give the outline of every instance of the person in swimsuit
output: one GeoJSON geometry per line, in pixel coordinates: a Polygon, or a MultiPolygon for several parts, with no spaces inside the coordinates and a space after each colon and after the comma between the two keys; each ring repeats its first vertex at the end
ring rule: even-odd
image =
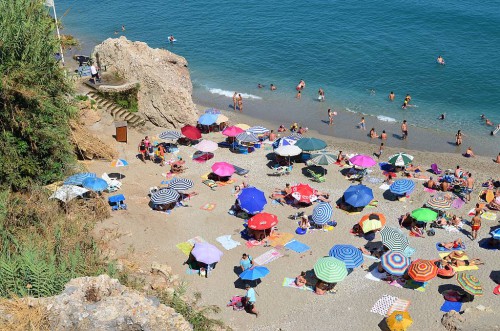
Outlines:
{"type": "Polygon", "coordinates": [[[391,91],[388,97],[390,101],[394,101],[395,97],[395,95],[393,91],[391,91]]]}
{"type": "Polygon", "coordinates": [[[330,125],[334,124],[333,123],[333,116],[334,116],[332,111],[330,107],[328,110],[329,124],[330,125]]]}
{"type": "Polygon", "coordinates": [[[437,59],[437,63],[443,65],[445,64],[445,62],[441,55],[439,55],[437,59]]]}
{"type": "Polygon", "coordinates": [[[496,158],[495,162],[498,164],[500,164],[500,153],[499,153],[496,158]]]}
{"type": "Polygon", "coordinates": [[[147,154],[147,149],[146,145],[144,141],[144,139],[142,139],[139,145],[139,149],[140,155],[141,160],[145,163],[146,158],[147,154]]]}
{"type": "Polygon", "coordinates": [[[470,201],[471,199],[471,194],[473,191],[474,185],[474,181],[475,181],[472,177],[472,173],[469,173],[467,178],[466,181],[466,186],[467,200],[470,201]]]}
{"type": "Polygon", "coordinates": [[[458,146],[462,144],[462,135],[461,130],[458,130],[457,134],[456,135],[456,145],[458,146]]]}
{"type": "Polygon", "coordinates": [[[289,183],[286,183],[286,185],[284,189],[275,188],[275,189],[271,195],[270,198],[274,200],[276,199],[277,200],[282,204],[286,204],[286,200],[285,199],[291,195],[292,191],[289,183]]]}
{"type": "Polygon", "coordinates": [[[372,128],[369,133],[370,138],[372,139],[377,138],[379,137],[376,132],[374,128],[372,128]]]}
{"type": "Polygon", "coordinates": [[[301,97],[301,90],[298,90],[297,94],[296,95],[296,99],[299,99],[300,101],[301,97]]]}
{"type": "Polygon", "coordinates": [[[472,232],[471,230],[472,240],[475,240],[477,237],[478,231],[480,230],[481,226],[481,220],[480,213],[476,213],[471,222],[471,226],[472,232]]]}
{"type": "Polygon", "coordinates": [[[302,287],[306,285],[307,283],[307,281],[305,277],[306,275],[306,273],[302,271],[300,275],[295,278],[295,285],[299,287],[302,287]]]}
{"type": "Polygon", "coordinates": [[[475,157],[475,156],[471,147],[469,146],[466,151],[464,155],[466,157],[475,157]]]}
{"type": "Polygon", "coordinates": [[[283,126],[285,125],[280,125],[279,129],[278,127],[278,132],[286,132],[287,129],[283,126]]]}
{"type": "Polygon", "coordinates": [[[235,91],[232,98],[233,100],[233,109],[236,110],[237,110],[238,97],[238,93],[236,92],[235,91]]]}
{"type": "Polygon", "coordinates": [[[403,122],[401,126],[402,134],[402,140],[406,140],[408,136],[408,130],[407,121],[405,120],[403,120],[403,122]]]}
{"type": "Polygon", "coordinates": [[[243,99],[241,95],[242,94],[238,94],[238,107],[240,112],[244,111],[243,110],[243,99]]]}
{"type": "Polygon", "coordinates": [[[464,246],[462,240],[459,238],[451,242],[443,242],[439,243],[439,246],[444,248],[448,250],[460,248],[464,248],[464,246]]]}
{"type": "Polygon", "coordinates": [[[277,88],[274,84],[270,84],[270,89],[271,91],[275,91],[277,88]]]}
{"type": "Polygon", "coordinates": [[[387,134],[385,130],[383,130],[381,135],[380,138],[381,139],[386,140],[387,138],[387,134]]]}
{"type": "Polygon", "coordinates": [[[318,100],[321,102],[325,101],[325,93],[323,89],[321,88],[319,88],[318,93],[318,100]]]}
{"type": "Polygon", "coordinates": [[[301,218],[301,220],[299,226],[301,229],[306,230],[310,228],[310,224],[308,216],[305,213],[301,218]]]}
{"type": "Polygon", "coordinates": [[[302,78],[296,88],[297,91],[299,91],[305,88],[305,84],[306,85],[304,80],[302,78]]]}
{"type": "Polygon", "coordinates": [[[365,121],[365,119],[366,118],[362,117],[360,122],[358,124],[359,128],[363,130],[366,130],[365,121]]]}

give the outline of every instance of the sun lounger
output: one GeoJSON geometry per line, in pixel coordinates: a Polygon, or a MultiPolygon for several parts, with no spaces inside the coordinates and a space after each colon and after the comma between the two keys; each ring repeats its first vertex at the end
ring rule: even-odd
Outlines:
{"type": "Polygon", "coordinates": [[[310,169],[307,169],[307,172],[312,176],[312,180],[320,183],[323,182],[325,182],[325,179],[323,175],[317,173],[310,169]]]}
{"type": "Polygon", "coordinates": [[[109,192],[113,192],[121,188],[122,183],[119,181],[113,178],[110,178],[108,174],[106,173],[102,173],[104,174],[100,177],[104,180],[105,180],[108,185],[107,191],[109,192]]]}
{"type": "Polygon", "coordinates": [[[287,166],[280,166],[276,168],[275,168],[274,172],[270,175],[276,176],[289,175],[291,171],[291,167],[287,166]]]}

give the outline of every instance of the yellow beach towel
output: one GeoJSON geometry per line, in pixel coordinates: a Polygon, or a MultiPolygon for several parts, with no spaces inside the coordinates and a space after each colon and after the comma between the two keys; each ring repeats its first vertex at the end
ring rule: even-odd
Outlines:
{"type": "MultiPolygon", "coordinates": [[[[479,270],[479,267],[475,265],[473,266],[462,266],[458,267],[452,266],[453,269],[457,272],[471,270],[479,270]]],[[[443,258],[447,256],[452,253],[446,252],[444,253],[439,253],[439,255],[442,259],[443,258]]],[[[464,254],[462,257],[456,259],[461,260],[467,260],[469,259],[467,255],[464,254]]],[[[460,253],[462,252],[460,251],[456,251],[460,253]]]]}

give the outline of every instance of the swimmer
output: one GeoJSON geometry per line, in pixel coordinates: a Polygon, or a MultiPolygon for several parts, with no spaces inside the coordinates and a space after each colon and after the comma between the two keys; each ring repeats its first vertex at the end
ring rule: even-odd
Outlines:
{"type": "Polygon", "coordinates": [[[304,80],[302,78],[296,88],[297,91],[299,91],[305,88],[306,85],[304,80]]]}
{"type": "Polygon", "coordinates": [[[275,91],[277,89],[275,85],[274,84],[270,84],[270,89],[271,91],[275,91]]]}
{"type": "Polygon", "coordinates": [[[176,40],[175,39],[173,35],[170,35],[168,39],[170,43],[172,43],[176,40]]]}
{"type": "Polygon", "coordinates": [[[488,126],[493,126],[493,124],[489,119],[485,118],[485,124],[488,126]]]}
{"type": "Polygon", "coordinates": [[[409,100],[405,99],[403,104],[401,108],[404,109],[406,109],[408,106],[408,101],[409,100]]]}
{"type": "Polygon", "coordinates": [[[319,88],[318,93],[318,101],[323,102],[321,101],[325,101],[325,93],[323,89],[321,88],[319,88]]]}
{"type": "Polygon", "coordinates": [[[122,28],[122,32],[123,31],[127,30],[125,29],[125,25],[122,25],[121,30],[122,28]]]}
{"type": "Polygon", "coordinates": [[[442,114],[441,114],[439,118],[440,120],[444,120],[445,118],[445,113],[444,113],[442,114]]]}
{"type": "Polygon", "coordinates": [[[457,134],[456,135],[456,145],[458,146],[462,144],[463,133],[462,135],[461,130],[458,130],[457,134]]]}
{"type": "Polygon", "coordinates": [[[445,65],[445,62],[441,55],[439,55],[437,59],[437,63],[443,65],[445,65]]]}
{"type": "Polygon", "coordinates": [[[485,115],[483,113],[480,117],[481,119],[485,119],[485,115]]]}
{"type": "Polygon", "coordinates": [[[395,97],[395,95],[393,91],[391,91],[388,97],[390,101],[394,101],[395,97]]]}
{"type": "Polygon", "coordinates": [[[385,140],[387,139],[387,134],[385,130],[383,130],[381,135],[380,138],[380,139],[385,140]]]}
{"type": "Polygon", "coordinates": [[[296,96],[296,99],[299,99],[300,101],[301,97],[301,90],[299,89],[296,96]]]}

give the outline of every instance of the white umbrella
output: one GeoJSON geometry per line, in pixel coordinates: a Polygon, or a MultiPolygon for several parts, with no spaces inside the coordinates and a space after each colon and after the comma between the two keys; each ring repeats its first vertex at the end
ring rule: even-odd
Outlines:
{"type": "Polygon", "coordinates": [[[208,140],[202,140],[202,141],[195,145],[193,147],[198,150],[204,152],[212,152],[218,149],[218,144],[215,142],[208,140]]]}
{"type": "Polygon", "coordinates": [[[225,122],[229,121],[229,118],[224,115],[220,114],[219,114],[217,118],[216,123],[217,124],[225,123],[225,122]]]}
{"type": "Polygon", "coordinates": [[[289,156],[287,157],[299,155],[303,151],[298,146],[292,145],[284,145],[279,147],[274,150],[274,153],[280,156],[289,156]]]}
{"type": "Polygon", "coordinates": [[[50,197],[50,199],[56,198],[66,203],[79,196],[81,196],[85,193],[89,191],[88,189],[81,187],[73,185],[63,185],[53,193],[50,197]]]}

